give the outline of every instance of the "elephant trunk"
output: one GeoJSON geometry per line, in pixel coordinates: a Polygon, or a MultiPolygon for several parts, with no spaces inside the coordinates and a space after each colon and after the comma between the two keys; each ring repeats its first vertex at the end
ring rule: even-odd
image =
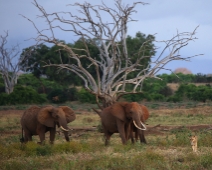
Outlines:
{"type": "Polygon", "coordinates": [[[69,130],[67,126],[67,122],[65,118],[59,121],[60,130],[61,129],[63,131],[66,141],[69,141],[69,130]]]}
{"type": "Polygon", "coordinates": [[[70,130],[64,128],[63,126],[60,126],[60,129],[67,132],[70,130]]]}
{"type": "Polygon", "coordinates": [[[65,118],[61,119],[59,121],[59,127],[62,131],[66,132],[70,131],[69,130],[67,126],[67,122],[65,118]]]}

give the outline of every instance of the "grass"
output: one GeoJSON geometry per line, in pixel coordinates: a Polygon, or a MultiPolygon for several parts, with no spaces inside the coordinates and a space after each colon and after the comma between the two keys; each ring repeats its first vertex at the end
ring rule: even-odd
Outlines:
{"type": "MultiPolygon", "coordinates": [[[[206,124],[211,124],[212,120],[212,116],[210,112],[212,106],[196,106],[189,108],[171,108],[168,104],[166,108],[159,109],[159,103],[156,108],[150,108],[150,117],[147,122],[151,127],[160,124],[166,126],[176,125],[184,127],[163,132],[165,135],[158,135],[152,134],[146,135],[147,145],[138,143],[132,144],[129,141],[126,145],[122,145],[119,135],[115,133],[111,138],[110,146],[104,146],[104,141],[103,134],[97,131],[89,131],[73,132],[70,142],[65,142],[63,135],[56,135],[56,140],[54,145],[48,144],[48,134],[46,134],[46,141],[45,145],[37,145],[38,137],[34,135],[33,141],[23,145],[19,141],[21,130],[19,121],[22,113],[22,110],[4,110],[0,111],[0,169],[5,170],[21,169],[24,170],[32,169],[57,170],[67,170],[71,169],[88,170],[108,169],[113,170],[138,169],[153,170],[176,169],[187,170],[212,169],[212,132],[207,129],[192,131],[186,127],[187,125],[206,124]],[[193,152],[189,142],[189,136],[194,133],[198,136],[198,153],[193,152]]],[[[83,105],[78,109],[78,102],[75,107],[77,111],[77,119],[73,122],[69,124],[69,128],[77,128],[98,126],[100,120],[98,115],[92,112],[93,105],[83,105]]],[[[75,103],[71,103],[73,106],[75,103]]]]}

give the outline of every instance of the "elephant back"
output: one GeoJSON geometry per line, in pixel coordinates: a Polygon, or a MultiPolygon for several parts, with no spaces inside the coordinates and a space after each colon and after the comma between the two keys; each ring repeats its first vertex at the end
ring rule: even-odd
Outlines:
{"type": "Polygon", "coordinates": [[[40,107],[36,106],[32,106],[26,110],[25,111],[22,116],[21,120],[28,120],[34,117],[36,117],[37,114],[40,109],[40,107]]]}
{"type": "Polygon", "coordinates": [[[35,129],[37,122],[37,113],[39,112],[40,108],[41,107],[36,106],[32,106],[26,110],[25,111],[23,114],[23,116],[21,118],[21,124],[23,128],[25,128],[29,129],[32,133],[37,133],[33,131],[35,131],[35,129]]]}
{"type": "Polygon", "coordinates": [[[143,120],[146,121],[149,117],[149,112],[146,106],[142,105],[141,106],[143,114],[143,120]]]}

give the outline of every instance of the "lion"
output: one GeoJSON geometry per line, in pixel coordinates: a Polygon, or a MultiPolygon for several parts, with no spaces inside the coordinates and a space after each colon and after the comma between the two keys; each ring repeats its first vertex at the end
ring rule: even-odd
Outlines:
{"type": "Polygon", "coordinates": [[[194,152],[197,152],[197,140],[198,140],[197,136],[194,135],[190,137],[190,141],[192,148],[194,152]]]}

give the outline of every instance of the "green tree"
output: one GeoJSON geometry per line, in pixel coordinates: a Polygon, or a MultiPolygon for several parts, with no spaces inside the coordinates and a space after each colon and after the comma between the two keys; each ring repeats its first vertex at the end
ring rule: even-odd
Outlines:
{"type": "MultiPolygon", "coordinates": [[[[45,67],[46,63],[58,64],[62,61],[60,60],[63,59],[63,62],[70,64],[71,62],[65,51],[61,50],[61,47],[55,46],[49,47],[43,44],[33,47],[29,47],[34,49],[29,58],[21,63],[22,69],[28,72],[31,72],[34,76],[40,80],[41,76],[45,76],[50,80],[55,81],[63,85],[67,86],[71,84],[78,85],[79,85],[81,81],[79,77],[77,77],[74,73],[69,71],[70,70],[62,69],[58,70],[57,67],[45,67]]],[[[40,82],[44,89],[44,87],[41,81],[40,82]]],[[[71,43],[67,45],[71,46],[71,43]]],[[[28,49],[24,49],[24,51],[29,49],[27,48],[28,49]]],[[[42,90],[45,92],[45,89],[42,90]]]]}
{"type": "MultiPolygon", "coordinates": [[[[179,33],[168,40],[161,41],[166,45],[159,54],[153,59],[154,49],[150,49],[152,46],[154,40],[153,36],[147,36],[148,40],[141,45],[138,51],[129,51],[127,40],[128,30],[128,24],[134,20],[132,14],[137,11],[134,9],[140,4],[146,5],[145,3],[139,2],[134,2],[130,4],[123,4],[122,1],[115,1],[115,8],[113,9],[109,7],[104,3],[96,5],[93,5],[87,2],[82,4],[78,3],[72,5],[79,10],[83,16],[79,16],[76,14],[72,14],[72,12],[64,12],[63,14],[55,12],[48,14],[43,7],[34,0],[34,5],[41,13],[39,19],[44,19],[44,21],[49,21],[45,32],[38,29],[35,22],[26,17],[33,25],[38,33],[36,38],[38,44],[43,42],[52,44],[58,46],[68,54],[69,58],[75,60],[75,62],[69,63],[62,62],[59,64],[54,64],[50,63],[46,66],[56,66],[61,69],[65,69],[74,72],[83,81],[85,89],[96,96],[97,104],[100,100],[105,108],[115,102],[122,96],[131,93],[135,94],[143,90],[141,88],[143,81],[147,78],[152,77],[156,78],[156,74],[162,69],[165,69],[165,65],[171,61],[180,60],[186,60],[193,56],[183,57],[179,54],[179,51],[195,38],[196,27],[192,33],[187,32],[179,33]],[[84,48],[75,48],[64,43],[58,40],[55,33],[55,28],[75,35],[79,37],[83,43],[84,48]],[[88,43],[89,39],[89,44],[95,46],[98,50],[98,55],[92,56],[88,43]],[[90,71],[89,67],[95,68],[95,75],[88,71],[90,71]],[[149,58],[150,63],[145,62],[145,58],[149,58]],[[127,92],[129,84],[132,90],[127,92]],[[86,67],[84,67],[84,58],[86,61],[86,67]],[[69,17],[65,17],[66,13],[69,17]],[[79,56],[79,51],[81,51],[79,56]]],[[[143,36],[139,33],[141,37],[140,40],[143,36]]]]}
{"type": "MultiPolygon", "coordinates": [[[[140,60],[138,71],[133,72],[128,75],[129,78],[132,78],[136,76],[139,72],[139,70],[143,70],[147,68],[151,61],[151,56],[154,56],[155,54],[155,47],[153,43],[155,39],[156,38],[152,35],[146,35],[140,32],[137,32],[134,38],[129,35],[127,36],[126,40],[128,52],[129,57],[130,57],[132,62],[134,63],[140,58],[143,56],[147,56],[140,60]]],[[[148,72],[149,70],[147,69],[146,71],[148,72]]]]}

